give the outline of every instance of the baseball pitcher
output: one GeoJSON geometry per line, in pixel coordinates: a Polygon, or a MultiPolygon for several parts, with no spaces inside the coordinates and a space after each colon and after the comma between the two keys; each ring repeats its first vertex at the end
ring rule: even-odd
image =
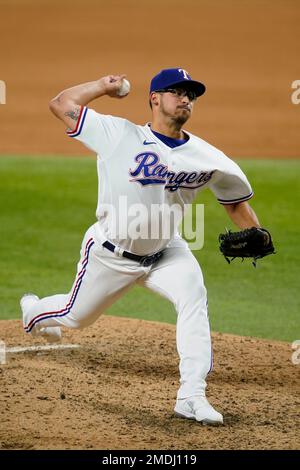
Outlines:
{"type": "Polygon", "coordinates": [[[68,294],[60,294],[40,299],[35,294],[25,294],[21,300],[24,329],[28,333],[45,337],[49,341],[58,341],[61,336],[60,327],[83,328],[93,323],[107,308],[136,283],[162,295],[173,303],[177,313],[176,343],[179,356],[180,383],[174,412],[180,417],[193,419],[205,424],[223,424],[223,416],[210,405],[205,395],[206,377],[212,367],[212,349],[207,307],[207,297],[201,269],[185,240],[179,234],[178,227],[184,214],[184,205],[192,202],[199,191],[209,188],[224,207],[233,222],[242,230],[252,228],[259,231],[260,224],[254,212],[246,201],[252,197],[252,189],[246,177],[237,164],[207,142],[182,128],[192,114],[198,98],[205,92],[205,86],[200,82],[193,80],[186,70],[179,68],[163,69],[150,82],[149,99],[152,115],[151,123],[137,125],[120,117],[100,114],[86,106],[92,101],[106,95],[116,99],[124,99],[127,95],[123,93],[125,75],[111,75],[64,90],[50,102],[50,109],[67,127],[67,136],[77,139],[97,154],[98,190],[97,221],[87,231],[83,239],[76,277],[72,288],[68,294]],[[136,205],[143,208],[137,230],[124,226],[124,221],[130,222],[136,205]],[[153,207],[163,207],[162,217],[157,217],[153,207]],[[127,213],[119,202],[125,196],[127,201],[127,213]],[[175,206],[175,211],[165,210],[175,206]]]}

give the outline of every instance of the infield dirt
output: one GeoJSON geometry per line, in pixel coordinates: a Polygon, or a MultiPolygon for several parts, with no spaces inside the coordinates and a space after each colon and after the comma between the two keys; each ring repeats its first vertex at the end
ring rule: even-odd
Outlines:
{"type": "MultiPolygon", "coordinates": [[[[300,440],[300,428],[299,367],[291,362],[292,349],[288,343],[261,340],[217,333],[213,335],[215,368],[209,377],[207,395],[214,406],[224,414],[224,427],[203,426],[195,422],[175,417],[173,413],[179,377],[178,370],[178,360],[175,343],[175,326],[140,320],[102,316],[94,325],[83,331],[64,331],[64,343],[73,343],[82,346],[77,350],[7,354],[7,363],[0,367],[0,449],[231,449],[298,449],[300,440]]],[[[20,321],[2,321],[1,326],[1,336],[7,342],[7,346],[42,344],[42,340],[33,342],[23,333],[20,321]]]]}

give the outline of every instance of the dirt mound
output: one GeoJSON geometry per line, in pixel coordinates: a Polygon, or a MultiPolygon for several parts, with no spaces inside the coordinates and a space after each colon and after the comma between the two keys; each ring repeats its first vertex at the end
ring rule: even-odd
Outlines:
{"type": "MultiPolygon", "coordinates": [[[[81,345],[78,349],[31,352],[8,354],[6,364],[0,365],[0,449],[231,449],[296,449],[300,441],[299,399],[299,367],[291,363],[291,349],[289,344],[228,335],[217,333],[213,334],[215,368],[209,377],[207,394],[212,404],[224,414],[224,426],[216,428],[202,426],[193,421],[175,418],[173,410],[178,384],[178,361],[175,343],[175,326],[138,320],[104,316],[95,324],[84,331],[65,330],[63,343],[75,343],[81,345]]],[[[1,339],[6,342],[6,347],[45,344],[42,340],[33,342],[30,337],[24,335],[19,321],[1,321],[1,339]]]]}

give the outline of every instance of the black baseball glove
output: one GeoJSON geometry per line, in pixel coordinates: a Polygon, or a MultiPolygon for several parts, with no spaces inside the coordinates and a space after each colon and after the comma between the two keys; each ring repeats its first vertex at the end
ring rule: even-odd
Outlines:
{"type": "Polygon", "coordinates": [[[253,265],[256,266],[256,260],[271,254],[275,253],[275,251],[270,233],[266,229],[253,227],[251,228],[245,229],[238,232],[227,231],[227,233],[219,235],[220,250],[229,264],[234,258],[253,258],[253,265]]]}

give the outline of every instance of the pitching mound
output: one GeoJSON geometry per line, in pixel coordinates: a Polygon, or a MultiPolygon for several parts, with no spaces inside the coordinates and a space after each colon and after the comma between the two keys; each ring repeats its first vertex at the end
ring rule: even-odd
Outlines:
{"type": "MultiPolygon", "coordinates": [[[[214,406],[224,414],[224,427],[209,427],[175,417],[173,411],[178,384],[178,361],[175,343],[175,329],[173,325],[104,316],[96,324],[84,331],[64,331],[64,344],[77,343],[81,348],[7,354],[7,363],[0,366],[0,449],[224,449],[297,449],[300,439],[299,405],[299,367],[291,363],[291,349],[289,344],[214,333],[215,370],[209,377],[207,395],[214,406]]],[[[8,347],[17,346],[33,346],[32,340],[24,335],[19,321],[1,321],[1,337],[8,347]]],[[[46,343],[35,341],[34,345],[46,343]]]]}

